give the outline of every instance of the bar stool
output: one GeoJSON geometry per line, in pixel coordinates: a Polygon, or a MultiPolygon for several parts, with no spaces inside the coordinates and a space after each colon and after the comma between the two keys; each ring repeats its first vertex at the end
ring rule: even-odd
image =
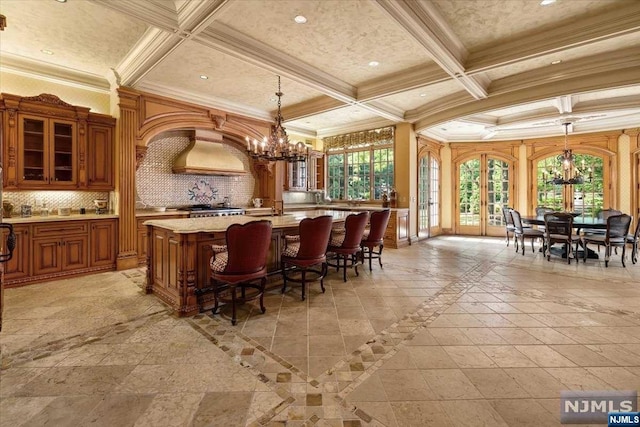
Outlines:
{"type": "Polygon", "coordinates": [[[389,220],[391,211],[388,209],[372,212],[370,216],[370,223],[369,230],[365,232],[360,244],[362,250],[361,254],[364,263],[365,257],[369,262],[369,268],[372,272],[372,259],[378,259],[381,269],[382,267],[381,254],[383,250],[383,239],[389,220]],[[378,252],[373,252],[376,247],[378,248],[378,252]]]}
{"type": "Polygon", "coordinates": [[[326,253],[334,253],[335,264],[327,260],[328,265],[336,268],[337,272],[343,267],[343,281],[347,282],[346,273],[347,268],[353,267],[357,276],[359,275],[357,267],[358,263],[358,256],[361,250],[360,244],[369,215],[368,211],[364,211],[360,213],[348,215],[345,221],[345,226],[344,233],[333,233],[326,253]],[[342,267],[340,261],[341,257],[344,261],[342,267]]]}
{"type": "Polygon", "coordinates": [[[320,284],[323,294],[325,290],[323,280],[327,273],[326,253],[333,223],[333,216],[326,215],[313,218],[304,218],[299,225],[299,235],[285,236],[285,248],[281,255],[281,259],[283,282],[282,293],[285,293],[288,281],[301,284],[301,299],[305,301],[306,283],[310,281],[320,280],[320,284]],[[308,280],[307,272],[316,273],[317,277],[308,280]],[[310,267],[321,265],[320,270],[315,270],[310,267]],[[291,275],[300,272],[300,279],[291,275]]]}
{"type": "Polygon", "coordinates": [[[214,253],[210,261],[210,288],[200,290],[199,294],[213,292],[215,304],[211,314],[216,314],[220,302],[231,303],[232,307],[232,325],[236,325],[236,302],[244,302],[259,298],[262,314],[266,311],[263,302],[267,273],[267,257],[271,241],[272,229],[272,222],[264,219],[243,224],[233,224],[226,230],[226,245],[212,245],[214,253]],[[246,288],[257,290],[247,297],[246,288]],[[230,297],[223,297],[222,293],[229,290],[230,297]],[[237,295],[236,288],[241,288],[241,297],[237,295]],[[259,284],[254,283],[259,280],[259,284]]]}

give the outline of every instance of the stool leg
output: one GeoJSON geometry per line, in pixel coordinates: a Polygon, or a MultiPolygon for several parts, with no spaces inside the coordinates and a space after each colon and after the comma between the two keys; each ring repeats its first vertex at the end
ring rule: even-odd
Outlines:
{"type": "Polygon", "coordinates": [[[303,301],[305,300],[306,282],[306,268],[301,270],[301,277],[302,295],[301,300],[303,301]]]}
{"type": "MultiPolygon", "coordinates": [[[[369,250],[368,256],[369,266],[370,271],[372,271],[372,262],[373,248],[368,248],[369,250]]],[[[364,249],[363,252],[364,254],[364,249]]]]}
{"type": "Polygon", "coordinates": [[[381,268],[383,267],[382,260],[381,261],[381,256],[383,249],[384,245],[381,243],[379,247],[378,256],[379,264],[381,268]]]}
{"type": "Polygon", "coordinates": [[[282,291],[280,291],[284,294],[286,292],[287,280],[286,269],[286,265],[284,262],[282,265],[283,284],[282,291]]]}
{"type": "Polygon", "coordinates": [[[343,281],[346,282],[347,280],[346,273],[347,261],[348,255],[344,255],[344,259],[343,274],[343,281]]]}
{"type": "Polygon", "coordinates": [[[232,285],[232,318],[231,322],[234,327],[237,323],[236,314],[236,287],[232,285]]]}
{"type": "Polygon", "coordinates": [[[267,278],[265,277],[264,276],[261,280],[261,286],[260,293],[261,291],[260,300],[260,307],[263,314],[266,312],[266,308],[264,306],[263,300],[267,278]]]}
{"type": "Polygon", "coordinates": [[[323,262],[321,268],[321,272],[320,283],[322,292],[325,293],[325,289],[323,281],[325,276],[326,276],[328,267],[326,262],[323,262]]]}

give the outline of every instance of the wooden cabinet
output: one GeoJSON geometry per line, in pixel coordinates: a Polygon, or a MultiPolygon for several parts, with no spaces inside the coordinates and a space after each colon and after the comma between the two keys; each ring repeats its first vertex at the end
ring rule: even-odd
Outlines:
{"type": "Polygon", "coordinates": [[[34,188],[53,187],[60,188],[75,187],[77,182],[76,166],[77,152],[76,123],[72,121],[57,119],[51,119],[35,115],[19,114],[18,155],[18,185],[22,188],[34,188]]]}
{"type": "Polygon", "coordinates": [[[316,190],[324,187],[324,167],[323,154],[312,150],[304,161],[288,163],[287,166],[285,181],[285,190],[316,190]]]}
{"type": "Polygon", "coordinates": [[[116,256],[116,231],[117,224],[116,220],[98,220],[90,222],[90,266],[115,266],[116,256]]]}
{"type": "MultiPolygon", "coordinates": [[[[30,246],[29,242],[30,232],[30,226],[26,225],[14,225],[13,229],[16,236],[16,246],[11,260],[4,264],[4,279],[5,281],[27,277],[30,275],[30,246]]],[[[5,230],[2,236],[2,241],[5,242],[7,237],[7,233],[5,230]]]]}
{"type": "Polygon", "coordinates": [[[95,220],[69,220],[13,226],[18,240],[13,259],[6,265],[5,286],[10,287],[63,277],[115,269],[117,234],[117,219],[99,219],[95,220]]]}
{"type": "Polygon", "coordinates": [[[114,125],[89,123],[88,130],[87,151],[87,178],[86,183],[88,188],[92,190],[111,190],[115,187],[113,177],[114,173],[113,154],[113,133],[114,125]]]}
{"type": "Polygon", "coordinates": [[[30,97],[23,97],[2,93],[0,97],[0,115],[2,122],[2,155],[4,160],[3,183],[5,190],[35,189],[48,190],[60,190],[77,189],[97,191],[114,189],[114,139],[115,119],[106,115],[89,113],[89,108],[70,105],[54,95],[46,94],[30,97]]]}
{"type": "Polygon", "coordinates": [[[137,230],[136,228],[137,236],[137,243],[138,265],[142,266],[146,264],[146,260],[148,251],[148,247],[147,228],[144,224],[145,221],[153,219],[172,219],[185,218],[189,215],[185,214],[168,215],[156,215],[140,217],[137,218],[137,230]]]}
{"type": "Polygon", "coordinates": [[[33,276],[61,273],[88,267],[88,226],[86,221],[71,221],[67,223],[38,224],[33,226],[34,236],[32,245],[33,257],[33,276]]]}

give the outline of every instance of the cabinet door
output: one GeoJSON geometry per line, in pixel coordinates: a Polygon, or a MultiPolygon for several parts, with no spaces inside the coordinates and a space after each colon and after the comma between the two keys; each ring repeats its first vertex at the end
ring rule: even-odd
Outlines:
{"type": "MultiPolygon", "coordinates": [[[[16,236],[16,246],[11,260],[4,264],[4,279],[8,281],[29,276],[30,257],[29,247],[30,249],[29,232],[29,226],[18,226],[14,225],[14,232],[16,236]]],[[[6,241],[7,232],[5,231],[2,237],[2,242],[6,241]]]]}
{"type": "Polygon", "coordinates": [[[61,259],[61,267],[62,271],[66,271],[87,268],[88,264],[88,236],[84,235],[80,235],[76,236],[68,236],[61,240],[61,250],[62,254],[61,259]]]}
{"type": "Polygon", "coordinates": [[[18,138],[18,185],[25,187],[39,187],[46,186],[49,181],[49,159],[48,146],[49,132],[48,119],[36,116],[24,115],[19,115],[18,138]]]}
{"type": "Polygon", "coordinates": [[[91,222],[91,253],[90,266],[111,265],[115,264],[116,252],[116,220],[101,220],[91,222]]]}
{"type": "Polygon", "coordinates": [[[60,187],[75,186],[77,182],[76,147],[76,122],[57,120],[51,119],[50,122],[50,172],[49,183],[53,186],[60,187]]]}
{"type": "Polygon", "coordinates": [[[61,258],[61,239],[57,237],[53,237],[49,238],[39,238],[33,239],[33,272],[34,276],[58,272],[61,271],[61,267],[62,263],[61,258]]]}
{"type": "Polygon", "coordinates": [[[113,145],[112,141],[113,135],[112,128],[108,126],[89,125],[87,153],[88,187],[94,189],[112,190],[114,188],[113,179],[113,145]]]}

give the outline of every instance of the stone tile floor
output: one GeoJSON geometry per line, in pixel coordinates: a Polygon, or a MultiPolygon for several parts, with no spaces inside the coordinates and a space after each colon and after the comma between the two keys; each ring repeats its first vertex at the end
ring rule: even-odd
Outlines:
{"type": "Polygon", "coordinates": [[[184,319],[173,317],[156,297],[142,294],[143,270],[106,273],[6,290],[3,329],[0,335],[0,426],[81,425],[130,426],[240,426],[244,425],[393,426],[503,425],[522,426],[559,425],[559,395],[561,390],[640,390],[640,265],[621,266],[619,255],[605,269],[603,260],[568,264],[562,259],[545,260],[540,253],[517,254],[499,238],[439,237],[400,250],[384,250],[384,269],[374,264],[372,273],[362,267],[359,278],[350,272],[347,284],[333,271],[325,282],[326,293],[320,293],[319,284],[312,284],[306,301],[300,301],[300,288],[290,287],[284,295],[273,289],[265,298],[267,313],[261,314],[254,304],[243,307],[238,325],[231,327],[226,310],[214,317],[208,313],[184,319]]]}

